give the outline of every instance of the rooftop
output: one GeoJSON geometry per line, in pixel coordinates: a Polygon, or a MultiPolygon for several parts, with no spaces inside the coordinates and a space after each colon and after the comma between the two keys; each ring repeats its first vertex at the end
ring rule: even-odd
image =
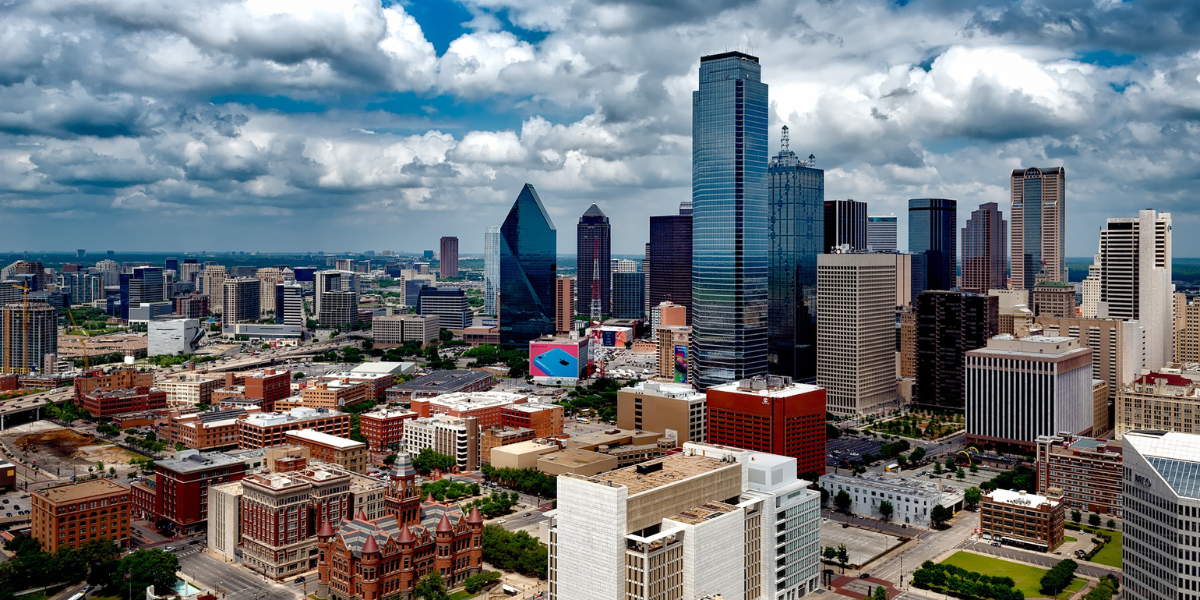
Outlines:
{"type": "Polygon", "coordinates": [[[349,449],[365,447],[364,443],[312,430],[304,429],[305,430],[292,431],[286,432],[289,438],[298,438],[304,440],[341,449],[349,449]]]}
{"type": "Polygon", "coordinates": [[[453,370],[440,370],[391,386],[395,389],[406,390],[439,391],[449,392],[459,386],[492,377],[492,373],[467,369],[455,369],[453,370]]]}
{"type": "Polygon", "coordinates": [[[502,452],[508,454],[517,455],[529,453],[543,453],[552,452],[559,449],[556,445],[543,443],[536,440],[525,441],[493,448],[491,452],[502,452]]]}
{"type": "Polygon", "coordinates": [[[562,406],[557,404],[537,402],[531,402],[529,403],[515,404],[504,407],[507,410],[512,410],[520,412],[531,413],[562,408],[562,406]]]}
{"type": "Polygon", "coordinates": [[[262,413],[250,415],[243,423],[260,427],[284,424],[292,422],[342,416],[346,414],[339,411],[322,408],[292,408],[287,413],[262,413]]]}
{"type": "Polygon", "coordinates": [[[342,371],[344,372],[335,372],[327,373],[318,377],[319,380],[336,380],[343,379],[366,380],[375,380],[394,377],[389,373],[342,371]]]}
{"type": "Polygon", "coordinates": [[[702,399],[706,397],[705,393],[696,391],[691,385],[665,382],[640,381],[636,385],[623,389],[639,393],[646,393],[662,397],[687,400],[702,399]]]}
{"type": "Polygon", "coordinates": [[[820,477],[822,483],[831,482],[884,490],[909,495],[923,496],[931,498],[936,498],[941,496],[943,492],[935,482],[903,477],[887,477],[881,474],[870,473],[857,477],[839,474],[828,473],[820,477]]]}
{"type": "Polygon", "coordinates": [[[613,486],[627,487],[629,496],[649,491],[693,477],[726,468],[742,469],[737,463],[697,455],[675,454],[655,460],[593,476],[581,478],[598,484],[613,486]],[[656,465],[662,466],[654,471],[656,465]]]}
{"type": "Polygon", "coordinates": [[[383,408],[384,409],[363,413],[359,417],[368,417],[381,419],[396,418],[406,418],[410,417],[414,418],[418,413],[405,409],[392,408],[394,409],[383,408]]]}
{"type": "Polygon", "coordinates": [[[439,405],[455,411],[466,411],[479,409],[505,406],[530,399],[529,394],[491,391],[483,392],[462,392],[445,394],[432,398],[425,399],[432,405],[439,405]]]}
{"type": "Polygon", "coordinates": [[[219,467],[244,464],[241,459],[221,452],[209,452],[203,453],[197,450],[183,450],[177,452],[174,459],[156,461],[156,465],[165,469],[179,473],[188,473],[206,470],[219,467]]]}
{"type": "Polygon", "coordinates": [[[715,501],[706,503],[694,508],[686,510],[667,518],[673,521],[694,525],[696,525],[723,515],[731,513],[737,510],[737,507],[721,502],[715,501]]]}
{"type": "Polygon", "coordinates": [[[379,362],[366,362],[350,370],[355,373],[379,373],[396,374],[408,372],[415,368],[415,363],[409,362],[389,362],[381,361],[379,362]]]}
{"type": "Polygon", "coordinates": [[[1015,491],[998,489],[987,495],[993,501],[1005,504],[1026,506],[1036,508],[1046,504],[1053,506],[1057,505],[1062,501],[1037,494],[1032,494],[1022,491],[1015,491]]]}
{"type": "Polygon", "coordinates": [[[34,493],[39,495],[54,503],[71,502],[92,497],[129,492],[129,488],[123,486],[109,479],[94,479],[35,491],[34,493]]]}
{"type": "Polygon", "coordinates": [[[708,390],[773,398],[779,398],[807,394],[825,389],[818,386],[793,382],[787,377],[770,376],[766,377],[756,377],[726,384],[710,387],[708,390]]]}

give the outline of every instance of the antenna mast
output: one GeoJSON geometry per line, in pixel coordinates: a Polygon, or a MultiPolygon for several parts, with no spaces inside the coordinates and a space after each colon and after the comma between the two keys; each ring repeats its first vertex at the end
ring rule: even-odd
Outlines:
{"type": "Polygon", "coordinates": [[[789,129],[786,125],[782,127],[781,144],[781,155],[790,151],[789,144],[789,129]]]}

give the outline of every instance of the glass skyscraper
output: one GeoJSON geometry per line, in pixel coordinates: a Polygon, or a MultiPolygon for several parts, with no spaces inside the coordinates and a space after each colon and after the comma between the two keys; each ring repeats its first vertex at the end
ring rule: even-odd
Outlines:
{"type": "Polygon", "coordinates": [[[120,319],[128,320],[130,307],[141,303],[164,302],[164,286],[163,269],[159,267],[135,267],[131,273],[120,273],[120,319]]]}
{"type": "Polygon", "coordinates": [[[640,319],[645,318],[644,305],[645,278],[643,272],[611,272],[613,306],[612,313],[613,318],[628,319],[640,319]]]}
{"type": "Polygon", "coordinates": [[[499,317],[501,346],[523,347],[531,340],[554,331],[556,260],[556,229],[532,185],[526,183],[500,229],[499,317]]]}
{"type": "Polygon", "coordinates": [[[609,219],[596,204],[592,204],[579,219],[577,226],[577,291],[576,314],[589,315],[593,296],[593,275],[597,275],[596,282],[600,301],[601,317],[612,316],[611,282],[609,277],[611,256],[611,230],[609,219]]]}
{"type": "Polygon", "coordinates": [[[768,171],[770,200],[769,227],[769,296],[768,366],[770,373],[789,376],[802,381],[816,379],[817,255],[823,252],[824,186],[824,171],[813,167],[813,160],[803,160],[788,148],[786,126],[780,154],[770,160],[768,171]]]}
{"type": "Polygon", "coordinates": [[[859,252],[867,250],[868,245],[867,228],[867,204],[851,199],[846,200],[832,200],[824,201],[824,218],[823,222],[824,232],[824,252],[828,253],[832,252],[834,248],[845,245],[852,251],[859,252]]]}
{"type": "Polygon", "coordinates": [[[498,307],[497,302],[500,280],[500,226],[490,226],[485,229],[484,236],[484,314],[495,316],[498,307]]]}
{"type": "Polygon", "coordinates": [[[914,285],[913,296],[925,290],[951,290],[956,287],[957,233],[957,217],[956,200],[948,199],[909,199],[909,251],[913,256],[914,285]],[[917,274],[919,254],[923,257],[923,273],[917,274]],[[924,275],[924,286],[917,286],[920,275],[924,275]]]}
{"type": "Polygon", "coordinates": [[[687,323],[692,321],[692,223],[691,206],[689,201],[686,212],[675,215],[651,216],[649,222],[650,239],[648,252],[649,266],[643,269],[648,272],[647,295],[650,308],[666,301],[687,307],[687,323]]]}
{"type": "Polygon", "coordinates": [[[738,51],[701,57],[699,88],[693,95],[693,238],[691,372],[693,382],[700,388],[766,373],[767,367],[767,239],[768,235],[767,152],[768,86],[761,82],[759,59],[738,51]]]}

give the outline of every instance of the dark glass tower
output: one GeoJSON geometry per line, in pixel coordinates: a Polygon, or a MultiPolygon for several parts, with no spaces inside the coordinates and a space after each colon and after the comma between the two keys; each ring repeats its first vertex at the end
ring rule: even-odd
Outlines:
{"type": "Polygon", "coordinates": [[[650,217],[649,255],[651,264],[648,270],[648,290],[649,306],[654,307],[666,301],[687,307],[687,319],[690,324],[692,316],[692,216],[689,202],[685,214],[650,217]]]}
{"type": "Polygon", "coordinates": [[[606,317],[611,316],[611,282],[609,277],[611,256],[611,229],[608,217],[600,210],[596,204],[592,204],[579,219],[577,226],[577,289],[576,314],[589,315],[593,294],[593,273],[598,259],[598,288],[601,304],[601,316],[606,317]]]}
{"type": "Polygon", "coordinates": [[[803,160],[788,148],[787,130],[784,126],[784,136],[779,155],[771,159],[768,170],[770,201],[769,230],[769,296],[768,367],[771,373],[789,376],[802,381],[816,379],[817,255],[823,252],[824,193],[824,171],[813,167],[813,159],[803,160]]]}
{"type": "Polygon", "coordinates": [[[123,273],[119,275],[120,293],[120,319],[128,320],[130,307],[143,303],[160,302],[164,301],[164,290],[163,269],[159,267],[135,267],[131,273],[123,273]]]}
{"type": "Polygon", "coordinates": [[[980,205],[979,209],[972,212],[962,231],[962,290],[985,294],[989,289],[1002,289],[1006,287],[1005,278],[1007,242],[1007,224],[1004,220],[997,203],[989,202],[980,205]]]}
{"type": "Polygon", "coordinates": [[[909,252],[914,255],[914,281],[921,279],[915,272],[918,267],[916,255],[924,255],[924,274],[925,286],[919,289],[914,285],[913,294],[926,290],[951,290],[956,287],[957,231],[957,221],[956,200],[948,199],[926,199],[909,199],[909,252]]]}
{"type": "Polygon", "coordinates": [[[645,280],[643,272],[611,272],[613,304],[612,314],[613,318],[634,319],[641,319],[645,317],[644,308],[644,288],[645,280]]]}
{"type": "Polygon", "coordinates": [[[823,252],[828,253],[832,248],[843,245],[848,245],[852,251],[867,251],[867,203],[850,200],[829,200],[823,202],[824,208],[823,233],[824,245],[823,252]]]}
{"type": "Polygon", "coordinates": [[[693,235],[691,379],[700,388],[763,374],[767,371],[767,160],[768,87],[761,82],[759,59],[738,51],[701,57],[699,88],[693,95],[693,235]]]}
{"type": "Polygon", "coordinates": [[[500,288],[499,305],[500,339],[502,346],[523,347],[531,340],[554,331],[556,259],[556,229],[532,185],[526,183],[500,229],[500,288]]]}
{"type": "Polygon", "coordinates": [[[965,353],[986,346],[988,339],[998,333],[998,297],[948,291],[925,291],[914,300],[917,323],[917,368],[912,401],[919,406],[961,410],[965,407],[965,353]]]}

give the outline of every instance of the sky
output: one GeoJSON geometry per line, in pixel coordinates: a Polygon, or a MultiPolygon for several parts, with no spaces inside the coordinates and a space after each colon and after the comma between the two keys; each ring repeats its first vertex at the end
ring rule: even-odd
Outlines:
{"type": "MultiPolygon", "coordinates": [[[[1200,225],[1200,3],[1169,0],[859,0],[207,0],[0,0],[0,250],[344,251],[433,249],[442,235],[458,236],[463,254],[481,252],[484,227],[501,224],[523,183],[533,183],[557,226],[559,252],[574,253],[576,219],[595,201],[613,220],[613,253],[639,254],[648,238],[648,216],[673,213],[691,194],[691,103],[701,56],[735,49],[758,55],[769,91],[771,152],[778,151],[780,126],[790,127],[792,149],[826,170],[826,197],[867,201],[870,214],[899,214],[903,247],[907,198],[957,198],[960,224],[979,203],[998,202],[1007,217],[1011,169],[1065,165],[1067,176],[1067,254],[1091,256],[1105,218],[1134,216],[1142,207],[1171,212],[1180,233],[1200,225]]],[[[1175,235],[1175,256],[1200,256],[1200,236],[1175,235]]]]}

